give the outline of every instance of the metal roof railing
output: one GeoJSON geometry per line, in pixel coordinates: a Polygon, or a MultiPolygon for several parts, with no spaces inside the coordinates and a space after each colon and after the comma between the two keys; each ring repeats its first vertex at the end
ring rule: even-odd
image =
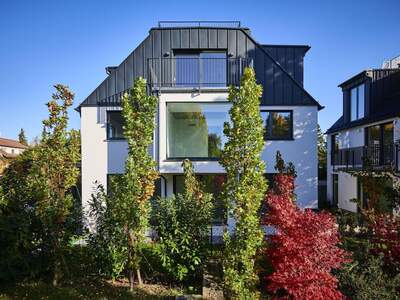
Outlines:
{"type": "Polygon", "coordinates": [[[213,27],[232,28],[240,28],[241,26],[241,22],[239,21],[160,21],[158,22],[158,26],[159,28],[172,27],[213,27]]]}

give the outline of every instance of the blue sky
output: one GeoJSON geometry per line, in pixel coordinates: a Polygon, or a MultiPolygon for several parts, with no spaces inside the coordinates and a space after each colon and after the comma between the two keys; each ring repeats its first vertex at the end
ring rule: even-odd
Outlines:
{"type": "MultiPolygon", "coordinates": [[[[326,108],[319,113],[319,122],[325,131],[342,113],[341,91],[336,85],[364,69],[380,67],[383,60],[400,55],[399,18],[400,0],[352,1],[291,1],[287,0],[273,1],[234,1],[203,0],[199,1],[99,1],[41,1],[16,0],[0,2],[0,133],[2,137],[16,138],[21,126],[25,129],[30,140],[41,133],[41,121],[48,114],[44,105],[50,98],[53,84],[60,83],[69,85],[76,95],[76,105],[86,97],[106,76],[104,66],[119,64],[146,36],[148,30],[160,20],[240,20],[244,26],[249,27],[258,42],[270,44],[307,44],[312,47],[305,57],[305,87],[326,108]]],[[[79,128],[79,114],[71,110],[70,119],[71,127],[79,128]]]]}

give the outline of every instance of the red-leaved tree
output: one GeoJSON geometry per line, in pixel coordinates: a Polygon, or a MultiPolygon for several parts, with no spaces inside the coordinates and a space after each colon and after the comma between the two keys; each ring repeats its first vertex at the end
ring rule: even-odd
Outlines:
{"type": "Polygon", "coordinates": [[[375,254],[383,254],[384,256],[385,265],[392,271],[396,273],[400,271],[400,221],[398,217],[392,216],[388,214],[383,214],[376,217],[374,222],[372,225],[372,252],[375,254]]]}
{"type": "Polygon", "coordinates": [[[337,289],[338,281],[330,272],[334,269],[340,269],[344,263],[349,261],[348,254],[337,246],[340,242],[335,217],[326,212],[314,212],[308,209],[301,211],[293,201],[294,183],[294,176],[287,174],[279,173],[275,176],[274,188],[268,192],[266,199],[269,212],[266,217],[265,224],[275,227],[275,234],[269,236],[269,246],[266,253],[271,261],[274,271],[271,275],[266,277],[267,289],[274,294],[276,298],[287,299],[315,300],[322,299],[344,299],[343,295],[337,289]]]}

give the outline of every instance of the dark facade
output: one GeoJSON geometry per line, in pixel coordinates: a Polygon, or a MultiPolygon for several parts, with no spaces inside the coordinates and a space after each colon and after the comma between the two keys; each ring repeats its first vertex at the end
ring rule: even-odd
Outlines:
{"type": "Polygon", "coordinates": [[[230,59],[238,58],[248,59],[254,68],[258,82],[263,85],[262,105],[307,105],[322,107],[303,87],[303,58],[310,47],[306,46],[262,45],[255,41],[248,28],[194,27],[157,27],[150,30],[149,34],[143,42],[117,67],[108,69],[108,77],[79,105],[78,110],[83,106],[92,106],[113,104],[118,105],[123,92],[132,86],[134,78],[141,76],[149,80],[149,61],[156,58],[173,57],[176,51],[196,49],[207,50],[224,50],[230,59]]]}
{"type": "Polygon", "coordinates": [[[400,69],[375,69],[371,70],[365,70],[339,85],[343,92],[343,114],[327,132],[329,134],[354,127],[380,121],[389,118],[400,116],[400,69]],[[365,117],[354,121],[350,120],[351,109],[350,106],[350,92],[352,88],[363,83],[365,86],[365,117]]]}

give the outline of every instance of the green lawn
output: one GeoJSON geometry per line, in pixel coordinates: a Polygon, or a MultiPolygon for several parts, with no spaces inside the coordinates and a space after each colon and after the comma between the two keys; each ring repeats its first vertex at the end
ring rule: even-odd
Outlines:
{"type": "Polygon", "coordinates": [[[69,299],[91,299],[95,300],[122,299],[175,299],[176,295],[180,294],[179,290],[173,289],[158,285],[144,285],[140,288],[138,288],[132,293],[130,293],[126,282],[92,281],[81,281],[62,285],[59,287],[53,287],[52,285],[41,282],[31,283],[26,283],[14,285],[0,286],[0,299],[4,300],[13,299],[24,299],[28,300],[45,299],[51,300],[52,299],[60,300],[69,299]]]}

